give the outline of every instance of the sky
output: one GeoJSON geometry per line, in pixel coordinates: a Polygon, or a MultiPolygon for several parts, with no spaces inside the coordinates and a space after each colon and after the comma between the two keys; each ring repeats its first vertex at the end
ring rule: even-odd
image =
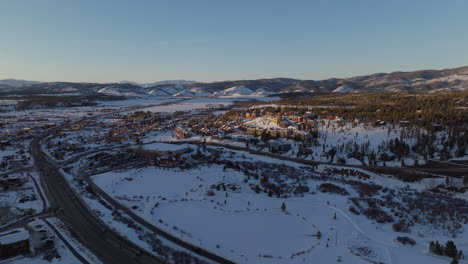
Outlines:
{"type": "Polygon", "coordinates": [[[451,68],[468,65],[468,1],[463,0],[282,0],[128,0],[0,0],[0,79],[10,78],[43,81],[117,82],[127,80],[143,83],[164,80],[182,79],[200,81],[232,80],[283,77],[318,80],[333,77],[348,77],[379,72],[404,71],[451,68]]]}

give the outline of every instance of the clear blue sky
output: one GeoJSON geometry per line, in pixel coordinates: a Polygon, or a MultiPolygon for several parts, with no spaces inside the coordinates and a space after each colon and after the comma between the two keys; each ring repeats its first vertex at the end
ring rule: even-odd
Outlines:
{"type": "Polygon", "coordinates": [[[437,69],[468,65],[468,0],[302,0],[169,0],[165,1],[151,0],[0,0],[0,79],[11,78],[46,81],[74,81],[105,82],[127,80],[143,82],[171,79],[183,79],[205,81],[278,77],[288,77],[304,79],[322,79],[330,77],[344,77],[379,72],[433,68],[437,69]]]}

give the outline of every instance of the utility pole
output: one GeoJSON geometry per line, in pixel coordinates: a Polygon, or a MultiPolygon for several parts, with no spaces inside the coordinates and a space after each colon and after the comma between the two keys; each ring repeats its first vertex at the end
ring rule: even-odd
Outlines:
{"type": "Polygon", "coordinates": [[[338,238],[337,229],[336,231],[335,244],[336,248],[337,246],[337,242],[338,238]]]}

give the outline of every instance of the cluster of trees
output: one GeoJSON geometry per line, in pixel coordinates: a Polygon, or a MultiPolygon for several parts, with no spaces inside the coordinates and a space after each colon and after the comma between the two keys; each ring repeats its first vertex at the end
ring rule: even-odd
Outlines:
{"type": "Polygon", "coordinates": [[[457,248],[454,242],[450,240],[446,242],[445,246],[441,244],[437,241],[431,241],[429,244],[429,251],[437,255],[445,256],[450,257],[454,259],[463,259],[464,257],[463,253],[461,250],[457,250],[457,248]]]}
{"type": "Polygon", "coordinates": [[[308,109],[316,113],[328,112],[327,106],[334,105],[333,112],[344,119],[351,120],[358,118],[371,122],[378,119],[396,123],[402,120],[406,120],[418,126],[433,129],[432,124],[436,122],[447,127],[460,127],[467,123],[468,121],[462,107],[466,106],[468,99],[468,91],[460,91],[462,92],[427,93],[421,94],[401,93],[376,93],[354,94],[326,94],[311,98],[289,98],[283,99],[278,102],[280,104],[290,105],[289,108],[293,109],[293,106],[309,106],[308,109]]]}
{"type": "Polygon", "coordinates": [[[43,108],[48,109],[48,108],[69,107],[92,106],[98,105],[95,101],[100,100],[122,100],[122,97],[96,95],[92,97],[90,96],[45,96],[25,97],[17,101],[16,110],[22,110],[43,108]]]}
{"type": "Polygon", "coordinates": [[[403,157],[407,157],[410,153],[410,146],[404,141],[397,138],[393,139],[390,139],[388,146],[389,151],[396,155],[399,161],[403,157]]]}

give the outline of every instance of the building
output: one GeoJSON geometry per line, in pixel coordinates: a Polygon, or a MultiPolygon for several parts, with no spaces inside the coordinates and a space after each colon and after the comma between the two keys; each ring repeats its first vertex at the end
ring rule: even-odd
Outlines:
{"type": "Polygon", "coordinates": [[[16,229],[10,230],[6,232],[0,233],[0,259],[5,259],[20,255],[26,255],[30,253],[29,233],[23,228],[18,228],[16,229]]]}
{"type": "Polygon", "coordinates": [[[3,187],[20,186],[27,182],[27,178],[22,174],[14,174],[10,175],[5,175],[1,177],[0,178],[0,187],[3,187]]]}
{"type": "Polygon", "coordinates": [[[175,133],[176,131],[176,136],[180,139],[184,139],[192,137],[191,136],[191,134],[187,131],[181,128],[176,128],[175,133]]]}
{"type": "Polygon", "coordinates": [[[292,149],[291,144],[278,141],[271,141],[267,143],[269,144],[268,145],[270,152],[275,153],[279,153],[286,152],[292,149]]]}
{"type": "Polygon", "coordinates": [[[401,127],[406,127],[410,126],[410,121],[406,120],[400,120],[399,123],[401,127]]]}

